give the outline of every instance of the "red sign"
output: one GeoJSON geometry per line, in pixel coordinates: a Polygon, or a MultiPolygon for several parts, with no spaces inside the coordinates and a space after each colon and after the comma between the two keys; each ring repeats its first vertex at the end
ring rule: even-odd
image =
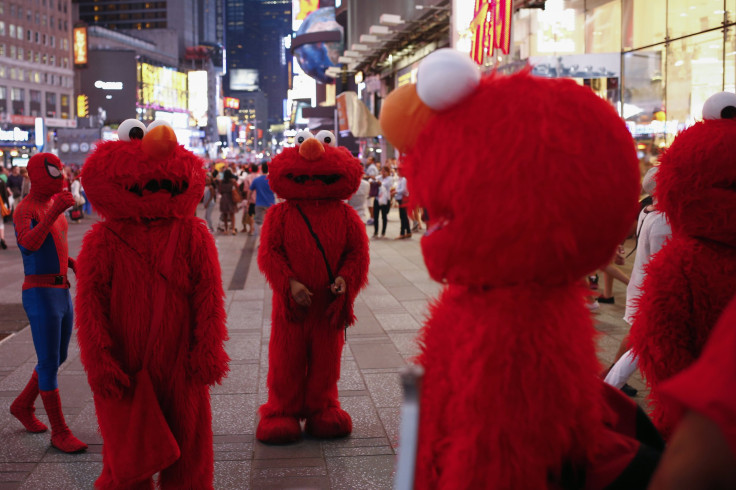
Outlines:
{"type": "Polygon", "coordinates": [[[476,0],[473,20],[470,26],[474,31],[474,36],[471,51],[471,56],[478,64],[482,64],[485,54],[491,55],[494,48],[499,48],[503,54],[509,54],[512,10],[512,0],[476,0]]]}
{"type": "Polygon", "coordinates": [[[239,99],[230,97],[225,97],[224,100],[224,106],[227,108],[235,109],[239,109],[240,101],[239,99]]]}

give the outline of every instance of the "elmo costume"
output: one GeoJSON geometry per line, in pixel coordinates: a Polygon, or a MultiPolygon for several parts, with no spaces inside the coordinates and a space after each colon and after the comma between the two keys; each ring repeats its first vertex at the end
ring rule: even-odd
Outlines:
{"type": "MultiPolygon", "coordinates": [[[[559,489],[564,488],[639,488],[645,485],[656,463],[658,453],[634,440],[650,428],[634,406],[599,380],[592,319],[583,299],[587,291],[580,278],[606,263],[627,233],[637,213],[638,165],[631,136],[612,106],[572,80],[535,78],[526,70],[508,77],[494,74],[483,78],[468,57],[450,50],[438,50],[419,65],[417,85],[406,85],[391,93],[382,107],[381,123],[385,136],[399,149],[407,152],[405,167],[411,197],[428,211],[430,223],[421,245],[430,276],[446,285],[422,331],[419,361],[424,368],[415,488],[559,489]],[[635,461],[643,466],[623,475],[623,470],[635,461]]],[[[652,444],[662,443],[652,434],[652,444]]]]}
{"type": "MultiPolygon", "coordinates": [[[[227,335],[225,323],[224,296],[215,244],[205,222],[195,217],[195,210],[204,190],[205,174],[201,160],[177,144],[173,130],[167,124],[156,121],[147,128],[137,120],[126,120],[118,130],[120,141],[101,142],[83,166],[82,178],[89,201],[105,220],[94,225],[85,237],[78,261],[79,286],[76,300],[78,337],[82,359],[95,399],[117,399],[130,394],[132,378],[141,368],[151,326],[153,304],[158,293],[164,298],[166,311],[153,344],[148,369],[161,409],[181,451],[180,459],[160,473],[159,483],[162,488],[213,488],[213,453],[209,386],[219,382],[227,372],[229,359],[223,348],[227,335]],[[165,279],[166,291],[158,292],[160,265],[168,253],[174,253],[172,270],[165,279]],[[165,250],[172,228],[178,226],[179,238],[172,252],[165,250]]],[[[95,484],[102,488],[119,488],[110,468],[109,454],[103,450],[103,472],[95,484]]],[[[101,424],[108,415],[97,403],[97,415],[101,424]]],[[[149,477],[140,483],[140,488],[151,488],[154,482],[149,477]]]]}
{"type": "Polygon", "coordinates": [[[662,157],[657,177],[656,195],[661,209],[671,223],[672,237],[650,263],[642,288],[638,312],[631,330],[632,347],[639,360],[639,366],[651,389],[650,398],[653,407],[652,418],[662,433],[668,437],[679,417],[671,403],[660,398],[659,384],[688,367],[699,357],[712,329],[731,298],[736,294],[736,210],[736,176],[734,140],[736,136],[736,94],[720,93],[709,98],[703,109],[703,120],[679,134],[662,157]]]}
{"type": "Polygon", "coordinates": [[[335,137],[328,131],[321,131],[315,136],[304,130],[296,135],[296,147],[286,149],[273,160],[270,168],[269,183],[274,192],[286,201],[271,207],[264,221],[258,255],[259,266],[273,289],[272,329],[269,347],[268,400],[260,409],[260,419],[256,434],[258,440],[271,443],[286,443],[301,439],[300,419],[306,419],[306,432],[316,437],[338,437],[348,435],[352,430],[352,419],[340,406],[337,387],[345,327],[354,322],[353,303],[359,291],[366,285],[369,262],[368,243],[364,224],[353,209],[344,202],[358,189],[362,173],[360,163],[344,147],[335,147],[335,137]]]}
{"type": "Polygon", "coordinates": [[[58,368],[66,359],[73,326],[73,311],[67,276],[68,269],[75,270],[75,262],[68,254],[67,231],[69,226],[62,212],[76,203],[71,193],[63,190],[64,185],[61,161],[54,154],[40,153],[33,156],[28,162],[28,172],[31,183],[30,194],[17,206],[13,218],[18,244],[22,254],[25,274],[22,296],[23,305],[29,319],[38,363],[27,386],[11,405],[10,412],[31,432],[44,432],[48,428],[34,416],[34,403],[40,392],[52,428],[51,445],[64,452],[80,452],[88,446],[77,439],[67,427],[62,410],[57,383],[58,368]]]}

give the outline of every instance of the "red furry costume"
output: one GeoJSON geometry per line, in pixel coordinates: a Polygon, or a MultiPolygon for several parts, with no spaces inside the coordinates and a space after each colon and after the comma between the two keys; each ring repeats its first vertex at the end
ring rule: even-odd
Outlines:
{"type": "MultiPolygon", "coordinates": [[[[665,436],[670,434],[679,417],[670,402],[660,399],[659,384],[691,365],[699,356],[718,318],[736,291],[736,195],[733,190],[736,177],[734,138],[736,134],[736,119],[725,118],[705,119],[679,134],[661,158],[661,165],[656,177],[658,206],[667,216],[672,228],[672,237],[650,263],[642,288],[638,312],[631,330],[631,342],[639,360],[639,366],[651,389],[650,398],[653,405],[652,419],[665,436]]],[[[727,94],[732,100],[726,102],[733,109],[736,105],[736,94],[727,94]]]]}
{"type": "MultiPolygon", "coordinates": [[[[161,472],[159,481],[162,488],[213,488],[213,454],[209,386],[219,382],[226,373],[229,359],[223,348],[226,337],[224,299],[218,259],[213,238],[203,221],[194,217],[195,209],[203,193],[205,176],[201,160],[177,144],[172,128],[160,124],[143,137],[145,128],[140,122],[128,120],[118,130],[123,141],[102,142],[84,164],[82,178],[87,196],[105,221],[95,224],[85,238],[78,259],[78,292],[76,298],[78,337],[82,358],[95,398],[118,398],[127,393],[133,376],[141,367],[152,316],[156,267],[161,263],[170,231],[175,224],[181,228],[165,296],[165,313],[152,353],[149,370],[162,410],[181,451],[180,460],[161,472]]],[[[104,488],[117,488],[103,449],[103,472],[95,485],[104,488]]],[[[154,483],[149,479],[140,483],[140,488],[150,488],[154,483]]],[[[98,410],[97,416],[101,419],[109,415],[98,410]]]]}
{"type": "Polygon", "coordinates": [[[368,243],[364,225],[353,209],[344,203],[358,188],[362,173],[361,165],[345,148],[330,146],[335,137],[323,130],[314,138],[307,131],[297,134],[298,147],[285,149],[270,165],[269,183],[274,192],[287,200],[270,208],[264,222],[258,255],[259,266],[273,289],[272,329],[269,347],[268,402],[261,407],[256,437],[262,442],[283,443],[298,440],[301,436],[300,419],[306,419],[306,432],[317,437],[336,437],[348,435],[352,430],[351,417],[339,407],[337,386],[340,370],[340,358],[344,341],[344,326],[354,323],[353,304],[358,292],[366,285],[369,262],[368,243]],[[301,213],[307,217],[324,250],[324,259],[301,213]],[[331,286],[325,260],[329,263],[341,291],[331,286]]]}
{"type": "Polygon", "coordinates": [[[431,316],[421,333],[422,352],[418,360],[424,368],[415,488],[491,489],[603,488],[612,483],[638,450],[634,428],[622,435],[611,432],[633,422],[634,405],[607,392],[599,379],[592,320],[583,300],[586,292],[580,278],[608,261],[636,217],[638,187],[637,162],[631,136],[611,105],[571,80],[536,78],[527,71],[510,76],[493,75],[473,80],[476,68],[443,49],[421,62],[417,86],[407,85],[388,96],[380,118],[386,137],[399,149],[407,151],[406,171],[412,198],[427,209],[430,224],[420,244],[431,277],[448,285],[431,308],[431,316]],[[422,94],[447,94],[460,86],[459,102],[431,110],[422,94]],[[624,410],[618,414],[606,407],[608,397],[624,410]],[[420,127],[406,131],[407,119],[420,127]],[[434,92],[421,85],[436,82],[434,92]]]}

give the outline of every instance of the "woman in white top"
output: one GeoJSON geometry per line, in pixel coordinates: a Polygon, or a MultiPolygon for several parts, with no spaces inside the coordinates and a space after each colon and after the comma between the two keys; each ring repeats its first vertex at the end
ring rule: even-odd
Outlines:
{"type": "Polygon", "coordinates": [[[379,224],[379,213],[382,221],[382,230],[381,237],[385,237],[388,218],[387,219],[391,204],[391,189],[393,186],[393,180],[389,166],[384,166],[381,170],[381,176],[377,178],[380,180],[381,184],[378,195],[374,202],[374,238],[378,238],[379,224]]]}

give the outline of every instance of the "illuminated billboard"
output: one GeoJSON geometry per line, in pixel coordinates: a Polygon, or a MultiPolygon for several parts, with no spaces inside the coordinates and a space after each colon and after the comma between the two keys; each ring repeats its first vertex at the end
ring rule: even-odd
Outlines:
{"type": "Polygon", "coordinates": [[[189,101],[188,106],[189,111],[199,127],[203,127],[207,125],[208,107],[208,80],[206,71],[203,70],[199,71],[192,71],[188,72],[189,101]]]}
{"type": "Polygon", "coordinates": [[[172,68],[156,66],[145,63],[138,63],[138,80],[140,91],[138,102],[146,107],[187,110],[188,106],[187,90],[188,80],[187,74],[178,71],[172,68]]]}
{"type": "Polygon", "coordinates": [[[319,8],[319,0],[292,0],[292,28],[295,32],[307,16],[312,12],[319,8]]]}
{"type": "Polygon", "coordinates": [[[259,91],[259,73],[257,69],[232,69],[230,72],[230,91],[259,91]]]}
{"type": "Polygon", "coordinates": [[[239,109],[240,105],[240,99],[236,98],[229,97],[225,97],[223,101],[224,103],[224,107],[234,109],[239,109]]]}
{"type": "Polygon", "coordinates": [[[73,57],[75,66],[80,66],[87,65],[88,61],[88,49],[87,26],[78,26],[73,28],[73,57]]]}

